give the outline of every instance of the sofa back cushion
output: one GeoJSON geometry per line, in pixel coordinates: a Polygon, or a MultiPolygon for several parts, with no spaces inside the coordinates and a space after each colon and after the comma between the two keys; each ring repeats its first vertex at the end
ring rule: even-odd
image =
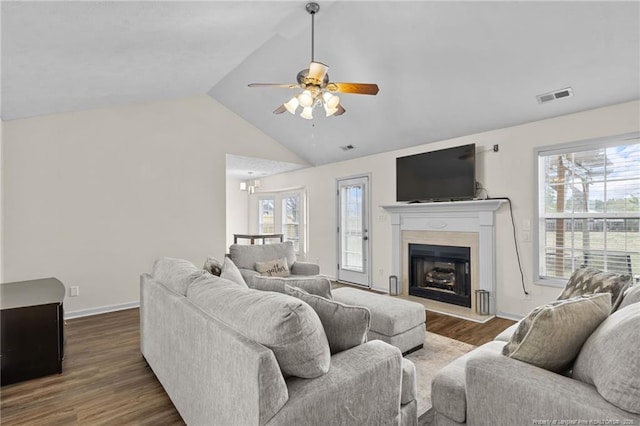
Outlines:
{"type": "Polygon", "coordinates": [[[154,280],[162,284],[174,292],[185,297],[189,285],[192,281],[202,276],[212,275],[206,271],[197,267],[192,263],[186,260],[168,257],[164,257],[156,260],[153,265],[152,274],[154,280]]]}
{"type": "Polygon", "coordinates": [[[640,303],[640,285],[636,284],[625,291],[622,301],[617,309],[621,309],[632,304],[636,303],[640,303]]]}
{"type": "Polygon", "coordinates": [[[600,293],[611,293],[611,312],[615,311],[623,298],[623,294],[631,282],[631,276],[603,271],[591,267],[581,266],[574,271],[568,281],[564,289],[559,296],[557,300],[563,300],[578,296],[600,293]]]}
{"type": "Polygon", "coordinates": [[[243,288],[227,280],[221,278],[212,283],[204,280],[192,283],[186,296],[198,307],[228,326],[272,350],[283,373],[302,378],[313,378],[321,376],[329,370],[330,362],[330,348],[321,322],[318,316],[309,305],[295,298],[282,294],[243,288]]]}
{"type": "Polygon", "coordinates": [[[640,338],[640,304],[636,303],[620,309],[614,313],[601,324],[586,341],[577,358],[573,368],[573,377],[584,382],[594,385],[602,397],[614,405],[622,409],[640,415],[640,357],[638,353],[640,338]]]}
{"type": "Polygon", "coordinates": [[[578,354],[583,344],[591,334],[609,314],[611,305],[611,295],[606,293],[587,296],[580,296],[565,300],[560,300],[538,307],[522,320],[508,342],[504,347],[503,354],[512,358],[555,372],[563,372],[567,370],[578,354]]]}
{"type": "Polygon", "coordinates": [[[279,277],[267,277],[259,275],[252,278],[252,288],[257,290],[278,292],[285,294],[285,286],[289,286],[302,289],[308,293],[317,295],[326,299],[332,300],[331,283],[328,278],[321,276],[301,276],[279,277]]]}
{"type": "Polygon", "coordinates": [[[332,354],[346,350],[364,343],[367,341],[367,334],[369,330],[371,315],[369,309],[364,307],[348,305],[342,303],[309,293],[299,288],[285,285],[285,290],[287,294],[302,300],[311,306],[318,315],[325,331],[332,354]]]}
{"type": "Polygon", "coordinates": [[[293,244],[290,240],[283,243],[256,245],[242,245],[234,244],[230,246],[229,251],[230,258],[239,269],[246,269],[255,270],[255,262],[265,262],[285,258],[290,269],[296,259],[293,244]]]}

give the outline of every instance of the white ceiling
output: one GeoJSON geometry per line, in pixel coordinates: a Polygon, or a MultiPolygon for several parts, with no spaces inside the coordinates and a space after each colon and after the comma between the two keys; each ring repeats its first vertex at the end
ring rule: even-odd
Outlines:
{"type": "Polygon", "coordinates": [[[322,164],[528,122],[640,98],[640,2],[543,2],[345,1],[323,2],[316,18],[315,59],[329,65],[331,81],[376,82],[381,88],[377,96],[341,95],[346,114],[326,119],[318,110],[312,122],[289,114],[275,115],[270,112],[294,93],[291,89],[247,88],[250,82],[291,83],[310,60],[310,17],[304,9],[306,1],[112,2],[2,2],[2,120],[207,93],[310,163],[322,164]],[[535,95],[571,86],[576,96],[540,105],[535,95]],[[352,143],[357,149],[345,152],[338,147],[352,143]]]}

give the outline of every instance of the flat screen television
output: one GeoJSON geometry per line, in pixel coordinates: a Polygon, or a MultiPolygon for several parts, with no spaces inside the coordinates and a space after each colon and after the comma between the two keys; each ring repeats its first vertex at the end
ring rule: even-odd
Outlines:
{"type": "Polygon", "coordinates": [[[475,169],[475,144],[469,144],[450,148],[402,157],[396,158],[396,188],[397,202],[445,201],[471,199],[475,197],[476,190],[475,169]]]}

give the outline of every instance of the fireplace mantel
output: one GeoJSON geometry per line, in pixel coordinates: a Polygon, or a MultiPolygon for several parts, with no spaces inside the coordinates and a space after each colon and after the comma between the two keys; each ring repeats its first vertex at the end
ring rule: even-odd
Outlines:
{"type": "Polygon", "coordinates": [[[495,314],[495,223],[494,219],[495,213],[507,200],[481,200],[403,204],[381,205],[391,216],[393,256],[392,263],[392,275],[396,275],[403,286],[403,293],[406,292],[408,278],[403,275],[404,268],[402,264],[403,242],[402,232],[407,231],[470,233],[478,235],[478,282],[474,285],[476,289],[486,290],[490,292],[490,314],[495,314]]]}

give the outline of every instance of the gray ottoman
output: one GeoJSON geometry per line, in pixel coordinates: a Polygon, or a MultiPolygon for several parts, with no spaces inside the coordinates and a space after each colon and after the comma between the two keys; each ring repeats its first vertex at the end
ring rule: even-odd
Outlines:
{"type": "Polygon", "coordinates": [[[421,304],[382,294],[346,287],[342,287],[332,291],[334,300],[351,305],[367,307],[371,313],[371,323],[368,340],[381,340],[399,348],[404,355],[419,349],[423,347],[426,328],[426,314],[425,307],[421,304]]]}

